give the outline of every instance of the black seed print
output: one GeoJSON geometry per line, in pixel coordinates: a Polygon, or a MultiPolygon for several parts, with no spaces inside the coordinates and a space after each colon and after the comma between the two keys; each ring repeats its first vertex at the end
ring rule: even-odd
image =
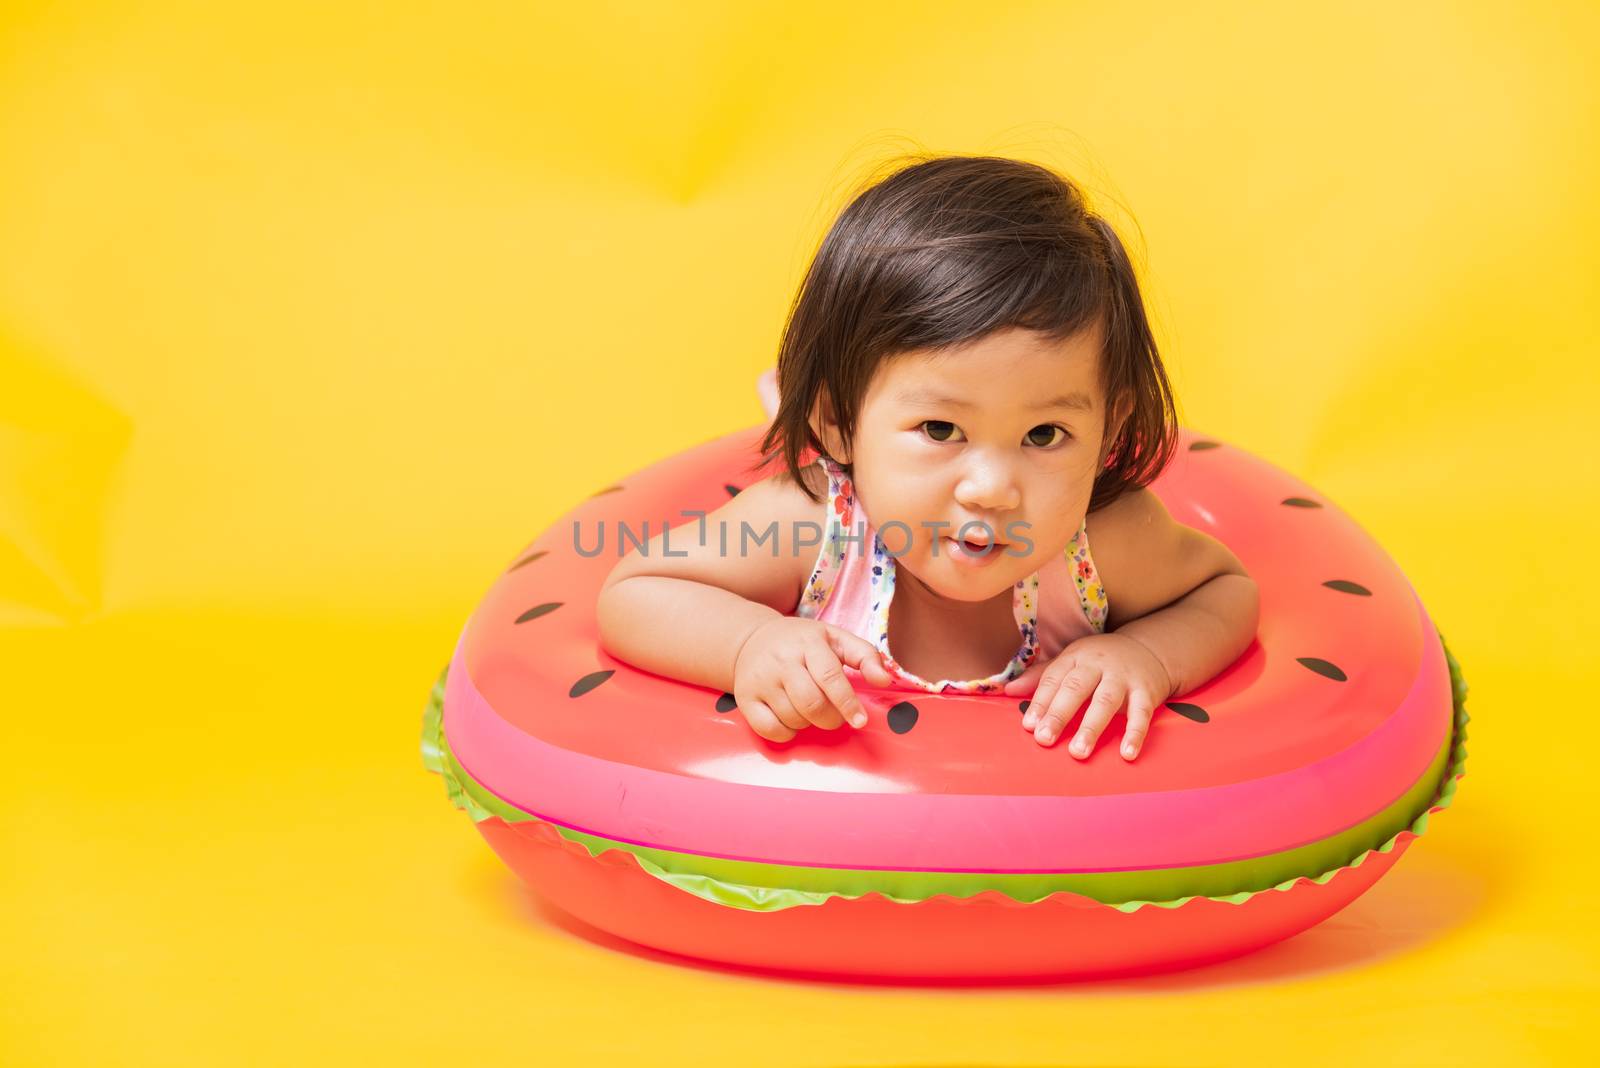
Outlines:
{"type": "Polygon", "coordinates": [[[539,550],[519,560],[506,570],[508,573],[535,561],[548,553],[548,550],[539,550]]]}
{"type": "Polygon", "coordinates": [[[725,484],[724,487],[725,491],[731,496],[735,496],[740,492],[740,488],[731,484],[725,484]]]}
{"type": "Polygon", "coordinates": [[[1347,676],[1339,667],[1323,659],[1310,657],[1295,658],[1301,665],[1318,674],[1333,680],[1342,682],[1347,680],[1347,676]]]}
{"type": "Polygon", "coordinates": [[[1282,500],[1280,503],[1287,506],[1306,508],[1320,508],[1323,506],[1319,502],[1305,498],[1297,497],[1290,497],[1282,500]]]}
{"type": "Polygon", "coordinates": [[[569,691],[569,697],[576,698],[590,691],[605,681],[614,674],[614,670],[604,670],[587,674],[575,682],[569,691]]]}
{"type": "Polygon", "coordinates": [[[1023,699],[1019,705],[1019,710],[1025,714],[1030,704],[1030,699],[1023,699]]]}
{"type": "Polygon", "coordinates": [[[1337,591],[1363,596],[1372,596],[1370,590],[1356,583],[1345,580],[1336,579],[1323,582],[1324,586],[1337,591]]]}
{"type": "Polygon", "coordinates": [[[901,701],[892,706],[887,713],[887,721],[890,728],[894,733],[903,734],[911,730],[917,721],[919,713],[915,705],[908,701],[901,701]]]}
{"type": "Polygon", "coordinates": [[[1213,441],[1197,441],[1190,444],[1189,451],[1201,451],[1219,448],[1221,443],[1213,441]]]}
{"type": "Polygon", "coordinates": [[[548,602],[534,607],[524,612],[514,622],[520,624],[548,613],[562,606],[563,602],[548,602]]]}
{"type": "Polygon", "coordinates": [[[1205,709],[1198,705],[1184,702],[1174,702],[1168,701],[1166,706],[1178,714],[1199,723],[1209,722],[1209,715],[1205,709]]]}
{"type": "Polygon", "coordinates": [[[715,705],[716,711],[720,713],[727,713],[733,711],[737,706],[735,697],[730,693],[724,692],[717,699],[715,705]]]}

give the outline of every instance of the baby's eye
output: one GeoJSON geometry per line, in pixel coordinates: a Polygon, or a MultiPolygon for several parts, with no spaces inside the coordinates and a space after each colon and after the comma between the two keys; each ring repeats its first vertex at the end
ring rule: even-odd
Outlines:
{"type": "Polygon", "coordinates": [[[1031,429],[1026,436],[1026,440],[1031,444],[1041,447],[1049,447],[1065,439],[1068,435],[1065,429],[1057,425],[1051,424],[1042,424],[1031,429]],[[1051,440],[1050,435],[1058,430],[1062,435],[1060,439],[1051,440]],[[1045,440],[1040,440],[1041,431],[1045,440]]]}
{"type": "Polygon", "coordinates": [[[927,420],[919,424],[932,439],[939,442],[945,442],[951,440],[951,435],[960,433],[954,424],[948,421],[936,420],[927,420]]]}

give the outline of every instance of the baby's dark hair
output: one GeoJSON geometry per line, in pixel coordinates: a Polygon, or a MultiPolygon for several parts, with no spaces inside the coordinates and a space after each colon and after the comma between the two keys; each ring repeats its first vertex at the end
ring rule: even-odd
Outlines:
{"type": "Polygon", "coordinates": [[[788,314],[777,361],[780,405],[761,443],[758,469],[782,460],[788,474],[812,500],[821,500],[801,477],[800,455],[808,448],[826,453],[808,418],[824,386],[846,443],[853,438],[860,404],[880,362],[905,351],[954,347],[1012,326],[1035,330],[1051,340],[1064,340],[1100,321],[1105,332],[1099,371],[1108,414],[1122,397],[1132,398],[1132,409],[1110,442],[1105,464],[1095,479],[1090,511],[1154,480],[1172,459],[1177,443],[1177,417],[1172,392],[1144,310],[1143,300],[1126,249],[1109,223],[1088,210],[1078,186],[1043,165],[993,156],[940,156],[913,161],[859,192],[839,215],[817,250],[788,314]]]}

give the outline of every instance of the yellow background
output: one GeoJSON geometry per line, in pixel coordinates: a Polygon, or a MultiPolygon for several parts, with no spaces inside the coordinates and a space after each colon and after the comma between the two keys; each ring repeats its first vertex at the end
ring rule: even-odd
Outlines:
{"type": "Polygon", "coordinates": [[[1585,1028],[1600,990],[1591,799],[1596,518],[1597,14],[1593,4],[603,4],[30,3],[0,13],[0,630],[7,750],[0,790],[0,1065],[433,1064],[873,1064],[1576,1063],[1597,1050],[1585,1028]],[[464,619],[513,554],[580,498],[653,460],[760,419],[755,389],[808,256],[851,184],[887,155],[920,149],[1035,158],[1075,176],[1133,244],[1185,422],[1257,452],[1313,483],[1374,533],[1408,574],[1464,666],[1473,721],[1462,793],[1373,891],[1320,928],[1238,962],[1145,982],[952,990],[780,981],[680,963],[577,933],[522,892],[418,758],[421,707],[464,619]]]}

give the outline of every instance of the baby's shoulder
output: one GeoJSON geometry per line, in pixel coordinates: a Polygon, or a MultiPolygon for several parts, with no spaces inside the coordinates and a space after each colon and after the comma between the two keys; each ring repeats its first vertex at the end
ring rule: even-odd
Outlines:
{"type": "Polygon", "coordinates": [[[751,510],[781,520],[801,521],[822,519],[826,516],[829,505],[829,487],[827,473],[819,466],[814,464],[800,467],[799,482],[787,468],[781,469],[751,484],[739,492],[738,496],[751,495],[743,501],[751,510]]]}
{"type": "Polygon", "coordinates": [[[1160,606],[1157,602],[1167,593],[1162,574],[1170,566],[1175,525],[1162,501],[1147,487],[1134,487],[1087,515],[1085,529],[1096,572],[1108,605],[1108,629],[1160,606]]]}
{"type": "Polygon", "coordinates": [[[791,478],[772,475],[749,484],[712,511],[701,515],[690,513],[686,521],[622,556],[607,577],[607,586],[641,574],[691,580],[723,588],[786,614],[794,612],[822,541],[827,500],[811,501],[791,478]]]}
{"type": "Polygon", "coordinates": [[[825,536],[829,502],[827,474],[816,464],[800,468],[800,482],[785,468],[745,487],[719,511],[718,518],[725,521],[730,554],[741,553],[745,565],[777,572],[784,588],[792,590],[792,603],[797,605],[825,536]],[[802,484],[816,494],[816,500],[806,494],[802,484]]]}
{"type": "Polygon", "coordinates": [[[1086,517],[1086,531],[1090,543],[1096,550],[1097,559],[1101,545],[1111,545],[1109,552],[1115,555],[1118,544],[1125,546],[1163,530],[1162,521],[1169,518],[1169,514],[1160,499],[1147,487],[1132,487],[1109,503],[1089,512],[1086,517]]]}
{"type": "Polygon", "coordinates": [[[1146,486],[1132,489],[1087,516],[1087,530],[1095,567],[1108,603],[1108,630],[1171,604],[1210,578],[1228,572],[1246,573],[1233,553],[1213,536],[1175,520],[1159,497],[1146,486]]]}

